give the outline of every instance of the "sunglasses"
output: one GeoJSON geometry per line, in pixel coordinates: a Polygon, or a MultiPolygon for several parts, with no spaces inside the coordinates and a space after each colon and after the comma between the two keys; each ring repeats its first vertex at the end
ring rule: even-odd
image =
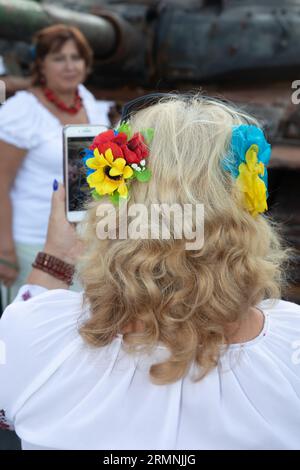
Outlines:
{"type": "Polygon", "coordinates": [[[157,104],[161,99],[168,98],[178,98],[187,100],[187,101],[195,96],[195,94],[189,93],[180,94],[170,93],[162,93],[158,92],[156,93],[152,93],[138,97],[126,103],[125,104],[122,109],[121,119],[121,123],[128,121],[133,114],[141,110],[153,105],[157,104]]]}

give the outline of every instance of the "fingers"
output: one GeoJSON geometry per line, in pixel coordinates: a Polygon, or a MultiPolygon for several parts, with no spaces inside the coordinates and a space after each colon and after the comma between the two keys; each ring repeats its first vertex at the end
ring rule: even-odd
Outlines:
{"type": "Polygon", "coordinates": [[[52,214],[59,217],[64,217],[65,219],[65,191],[64,187],[61,183],[55,182],[57,183],[53,185],[54,188],[52,196],[51,210],[51,214],[52,214]]]}
{"type": "Polygon", "coordinates": [[[18,271],[8,267],[4,266],[0,266],[0,280],[6,287],[10,287],[18,277],[18,271]]]}
{"type": "Polygon", "coordinates": [[[9,288],[10,287],[14,284],[15,279],[6,279],[2,281],[5,287],[9,288]]]}

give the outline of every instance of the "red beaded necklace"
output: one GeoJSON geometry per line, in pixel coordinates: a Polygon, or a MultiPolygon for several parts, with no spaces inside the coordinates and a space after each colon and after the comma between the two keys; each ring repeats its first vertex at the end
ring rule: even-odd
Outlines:
{"type": "Polygon", "coordinates": [[[57,97],[51,89],[44,87],[43,90],[44,96],[58,108],[65,112],[69,113],[70,114],[76,114],[82,107],[82,100],[79,94],[78,89],[76,90],[75,99],[74,103],[70,106],[68,106],[61,100],[57,97]]]}

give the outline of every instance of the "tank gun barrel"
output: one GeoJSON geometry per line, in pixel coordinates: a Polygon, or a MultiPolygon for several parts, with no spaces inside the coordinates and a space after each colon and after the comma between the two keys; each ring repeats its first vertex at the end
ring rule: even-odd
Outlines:
{"type": "Polygon", "coordinates": [[[55,5],[42,5],[33,1],[15,0],[0,0],[0,38],[16,40],[28,41],[37,30],[51,25],[57,23],[62,23],[77,26],[86,36],[93,48],[97,57],[104,58],[112,55],[118,46],[118,42],[115,24],[106,17],[101,17],[86,13],[72,11],[55,5]]]}

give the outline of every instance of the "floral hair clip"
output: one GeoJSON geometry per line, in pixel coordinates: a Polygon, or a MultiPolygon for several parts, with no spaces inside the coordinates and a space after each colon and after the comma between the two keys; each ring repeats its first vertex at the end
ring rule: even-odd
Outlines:
{"type": "Polygon", "coordinates": [[[87,171],[87,183],[92,190],[92,195],[95,200],[99,200],[104,196],[109,195],[112,202],[117,203],[119,199],[128,197],[128,186],[131,181],[136,179],[140,182],[148,182],[151,177],[151,172],[146,165],[146,159],[149,154],[149,146],[153,138],[154,129],[147,129],[133,134],[129,123],[123,123],[117,130],[109,130],[96,136],[91,146],[85,150],[85,154],[83,158],[87,171]]]}
{"type": "Polygon", "coordinates": [[[230,172],[237,182],[239,188],[243,194],[245,208],[254,216],[267,210],[268,187],[268,179],[266,166],[269,162],[271,154],[271,146],[267,141],[263,132],[260,128],[252,125],[242,125],[238,126],[234,126],[232,131],[231,148],[229,153],[222,162],[223,169],[230,172]]]}

